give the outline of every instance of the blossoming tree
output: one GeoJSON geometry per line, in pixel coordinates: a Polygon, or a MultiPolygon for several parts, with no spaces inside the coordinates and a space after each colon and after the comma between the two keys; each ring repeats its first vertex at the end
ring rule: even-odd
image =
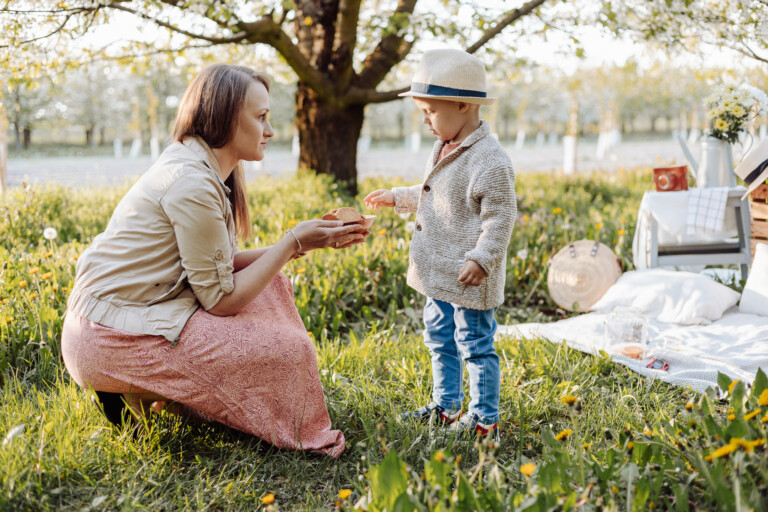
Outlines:
{"type": "Polygon", "coordinates": [[[0,47],[20,49],[20,52],[0,52],[0,66],[20,74],[31,68],[45,68],[40,58],[28,56],[45,45],[48,50],[60,55],[68,47],[61,45],[70,38],[88,33],[93,26],[105,23],[118,13],[126,13],[168,31],[170,35],[165,43],[152,42],[126,47],[127,54],[149,51],[175,51],[193,47],[264,44],[272,47],[294,72],[298,81],[295,110],[300,143],[299,165],[332,175],[347,183],[350,191],[356,191],[356,155],[366,104],[394,101],[405,88],[382,89],[382,85],[394,67],[404,60],[426,35],[438,40],[450,40],[472,53],[485,46],[501,32],[514,25],[518,31],[542,31],[547,29],[547,18],[555,18],[560,12],[559,2],[552,0],[533,0],[509,2],[444,2],[435,4],[417,0],[382,0],[373,4],[365,4],[360,0],[268,0],[263,2],[203,0],[124,0],[51,2],[47,0],[9,0],[0,9],[0,47]],[[516,23],[525,18],[531,22],[524,24],[516,23]]]}

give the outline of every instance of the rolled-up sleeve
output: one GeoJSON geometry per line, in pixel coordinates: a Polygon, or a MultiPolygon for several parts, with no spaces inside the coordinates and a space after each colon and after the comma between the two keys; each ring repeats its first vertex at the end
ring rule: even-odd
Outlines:
{"type": "Polygon", "coordinates": [[[180,176],[168,189],[161,200],[161,205],[174,230],[182,265],[186,273],[189,284],[201,305],[207,310],[216,305],[224,294],[232,293],[234,287],[232,246],[226,218],[228,200],[215,181],[207,172],[193,172],[180,176]]]}
{"type": "Polygon", "coordinates": [[[408,187],[396,187],[392,189],[395,201],[395,212],[399,214],[408,213],[416,213],[419,205],[419,199],[422,186],[421,184],[408,187]]]}

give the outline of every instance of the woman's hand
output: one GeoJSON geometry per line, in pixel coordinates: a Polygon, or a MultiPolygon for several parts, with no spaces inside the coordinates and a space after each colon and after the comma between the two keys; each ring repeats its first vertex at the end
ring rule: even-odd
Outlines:
{"type": "Polygon", "coordinates": [[[358,224],[343,225],[342,221],[312,220],[308,220],[297,224],[293,229],[301,245],[301,252],[305,252],[317,249],[331,247],[340,249],[364,242],[366,237],[371,233],[358,224]]]}
{"type": "Polygon", "coordinates": [[[395,200],[393,192],[385,189],[379,189],[368,194],[364,199],[366,206],[373,209],[378,210],[382,207],[395,207],[395,200]]]}

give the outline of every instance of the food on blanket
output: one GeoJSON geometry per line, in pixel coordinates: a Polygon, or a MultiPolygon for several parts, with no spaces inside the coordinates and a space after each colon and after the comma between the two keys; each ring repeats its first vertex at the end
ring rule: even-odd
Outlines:
{"type": "Polygon", "coordinates": [[[579,240],[564,247],[551,259],[549,272],[547,281],[550,294],[555,303],[565,310],[583,312],[589,311],[592,307],[616,281],[622,272],[616,256],[610,248],[603,244],[592,240],[579,240]]]}
{"type": "Polygon", "coordinates": [[[634,359],[639,359],[642,357],[644,349],[641,345],[632,345],[628,344],[621,347],[618,351],[618,353],[634,359]]]}
{"type": "Polygon", "coordinates": [[[361,224],[364,229],[370,229],[376,217],[375,215],[361,215],[355,208],[349,207],[340,207],[342,208],[335,209],[328,212],[322,216],[322,220],[339,220],[343,221],[344,225],[352,224],[356,223],[361,224]]]}

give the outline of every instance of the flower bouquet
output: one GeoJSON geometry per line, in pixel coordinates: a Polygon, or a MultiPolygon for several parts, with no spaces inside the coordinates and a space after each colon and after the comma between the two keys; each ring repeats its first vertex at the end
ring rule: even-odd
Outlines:
{"type": "Polygon", "coordinates": [[[733,144],[739,140],[739,136],[745,129],[748,122],[758,116],[768,113],[768,97],[763,91],[749,85],[725,86],[706,99],[707,109],[707,117],[710,123],[710,130],[708,134],[720,140],[733,144]]]}

